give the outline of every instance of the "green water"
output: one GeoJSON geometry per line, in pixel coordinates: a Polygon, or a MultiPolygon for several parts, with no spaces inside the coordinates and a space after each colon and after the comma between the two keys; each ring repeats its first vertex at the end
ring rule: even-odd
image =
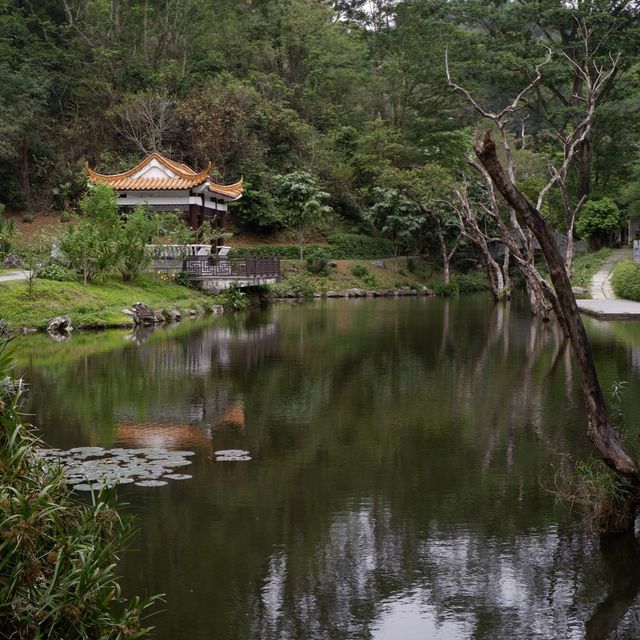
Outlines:
{"type": "MultiPolygon", "coordinates": [[[[118,491],[138,518],[140,533],[120,565],[126,594],[166,593],[164,609],[153,618],[157,640],[367,638],[391,640],[634,638],[639,636],[640,551],[634,540],[616,539],[601,546],[547,490],[563,454],[584,458],[590,449],[583,435],[584,417],[576,374],[554,328],[533,322],[518,304],[495,307],[486,297],[446,301],[433,299],[331,301],[297,306],[278,306],[258,315],[192,322],[150,333],[79,334],[63,344],[38,335],[18,343],[18,367],[32,383],[28,407],[50,446],[156,446],[195,450],[191,479],[152,489],[125,485],[118,491]],[[254,459],[244,463],[214,463],[213,451],[228,448],[248,449],[254,459]]],[[[640,408],[640,323],[591,323],[588,327],[605,390],[616,380],[627,380],[624,409],[631,430],[640,408]]]]}

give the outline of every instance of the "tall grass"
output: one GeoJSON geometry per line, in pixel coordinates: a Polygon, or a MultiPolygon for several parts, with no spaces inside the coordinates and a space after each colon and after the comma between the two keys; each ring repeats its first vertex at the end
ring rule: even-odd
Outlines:
{"type": "Polygon", "coordinates": [[[120,516],[111,504],[111,496],[106,490],[93,496],[90,506],[72,499],[61,470],[44,463],[36,453],[40,443],[30,426],[22,420],[19,410],[24,383],[10,376],[11,358],[8,338],[0,336],[0,637],[21,640],[71,640],[80,639],[121,640],[147,637],[149,629],[144,626],[143,619],[148,608],[158,597],[123,602],[115,568],[118,555],[132,534],[131,521],[120,516]]]}

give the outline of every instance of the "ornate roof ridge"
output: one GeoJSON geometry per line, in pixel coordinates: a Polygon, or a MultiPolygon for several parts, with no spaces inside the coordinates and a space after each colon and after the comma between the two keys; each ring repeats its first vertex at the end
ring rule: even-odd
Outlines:
{"type": "Polygon", "coordinates": [[[183,163],[178,163],[168,158],[157,152],[153,152],[132,168],[123,172],[112,174],[102,174],[90,168],[88,162],[85,160],[85,166],[90,178],[95,181],[106,182],[129,178],[146,166],[152,161],[155,160],[177,174],[182,178],[192,180],[199,177],[203,181],[208,178],[212,167],[210,160],[207,166],[203,171],[197,172],[183,163]]]}
{"type": "Polygon", "coordinates": [[[243,184],[244,178],[242,175],[237,182],[228,185],[224,185],[211,181],[208,186],[209,191],[234,198],[239,198],[242,194],[244,190],[243,184]]]}

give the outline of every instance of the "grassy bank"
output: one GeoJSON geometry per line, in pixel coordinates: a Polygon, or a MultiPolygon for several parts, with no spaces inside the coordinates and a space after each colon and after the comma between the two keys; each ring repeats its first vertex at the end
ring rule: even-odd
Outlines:
{"type": "Polygon", "coordinates": [[[216,299],[197,291],[162,280],[153,275],[139,275],[134,281],[125,283],[119,280],[108,280],[104,283],[83,285],[79,283],[35,280],[33,284],[34,295],[31,301],[28,296],[28,285],[27,281],[6,282],[0,283],[0,318],[16,327],[45,328],[51,319],[60,315],[69,315],[75,327],[95,327],[122,326],[131,322],[121,311],[136,302],[142,302],[153,308],[186,310],[201,307],[208,311],[216,299]]]}
{"type": "Polygon", "coordinates": [[[571,279],[571,285],[578,287],[582,287],[588,290],[590,285],[591,280],[600,267],[611,254],[613,249],[605,247],[595,252],[589,252],[575,256],[572,262],[573,275],[571,279]]]}
{"type": "Polygon", "coordinates": [[[408,288],[420,291],[425,287],[439,295],[450,295],[460,292],[487,290],[486,278],[483,273],[453,274],[451,286],[443,287],[441,273],[435,271],[422,261],[416,260],[409,263],[403,257],[397,265],[393,259],[382,261],[358,260],[337,260],[324,273],[314,274],[296,260],[281,260],[282,281],[273,287],[274,292],[279,295],[295,294],[309,296],[316,294],[325,295],[328,291],[345,292],[351,289],[361,289],[367,291],[375,291],[408,288]],[[385,266],[375,266],[373,262],[382,264],[385,266]]]}

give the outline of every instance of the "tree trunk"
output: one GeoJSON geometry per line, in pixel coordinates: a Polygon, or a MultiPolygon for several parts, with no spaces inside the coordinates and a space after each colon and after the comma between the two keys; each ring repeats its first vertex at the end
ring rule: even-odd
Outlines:
{"type": "Polygon", "coordinates": [[[511,253],[509,248],[505,246],[505,251],[503,260],[502,271],[504,282],[505,299],[511,299],[511,281],[509,271],[511,253]]]}
{"type": "Polygon", "coordinates": [[[589,196],[591,181],[592,148],[588,139],[587,137],[580,145],[578,151],[578,165],[579,175],[578,198],[589,196]]]}
{"type": "Polygon", "coordinates": [[[301,227],[298,227],[298,231],[299,253],[300,261],[302,264],[303,260],[303,251],[304,239],[303,232],[301,227]]]}
{"type": "Polygon", "coordinates": [[[550,228],[542,215],[524,196],[507,176],[497,156],[495,145],[488,132],[483,142],[476,143],[475,148],[476,155],[491,177],[496,187],[505,199],[522,218],[538,240],[545,258],[555,290],[558,303],[562,311],[580,374],[582,388],[585,397],[588,422],[586,432],[602,460],[617,474],[631,483],[636,500],[640,497],[640,471],[635,461],[619,438],[617,433],[609,421],[606,407],[586,333],[565,268],[564,262],[550,228]]]}
{"type": "Polygon", "coordinates": [[[436,219],[436,234],[438,238],[441,250],[443,265],[443,281],[446,286],[450,283],[450,264],[449,257],[445,241],[443,232],[439,221],[436,219]]]}

